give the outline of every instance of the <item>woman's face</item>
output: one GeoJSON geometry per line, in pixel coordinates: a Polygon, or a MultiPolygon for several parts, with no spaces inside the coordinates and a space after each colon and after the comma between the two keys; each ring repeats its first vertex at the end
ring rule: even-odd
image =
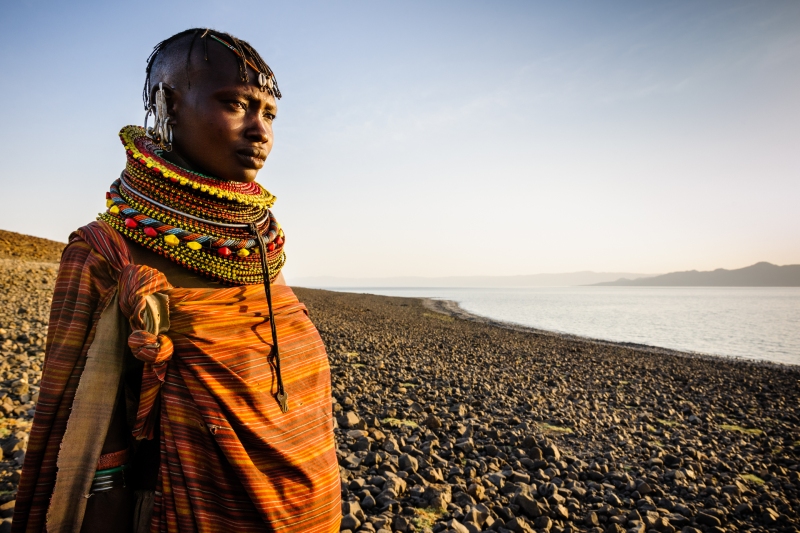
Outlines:
{"type": "MultiPolygon", "coordinates": [[[[224,180],[243,182],[253,182],[264,164],[273,144],[273,121],[277,112],[276,100],[269,92],[260,90],[256,83],[259,74],[248,67],[249,82],[240,80],[238,57],[221,45],[208,42],[208,61],[194,53],[189,68],[187,84],[177,84],[166,94],[173,133],[173,152],[166,157],[192,170],[224,180]]],[[[203,46],[195,46],[198,52],[203,50],[203,46]]],[[[154,80],[157,88],[159,80],[154,80]]]]}

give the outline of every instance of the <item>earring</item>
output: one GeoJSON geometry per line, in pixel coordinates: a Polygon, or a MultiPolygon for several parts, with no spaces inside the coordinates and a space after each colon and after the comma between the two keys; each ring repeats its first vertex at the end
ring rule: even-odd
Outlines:
{"type": "Polygon", "coordinates": [[[147,135],[162,147],[167,152],[171,152],[173,139],[172,132],[172,127],[169,121],[165,91],[163,89],[163,83],[159,81],[159,88],[155,94],[155,104],[151,104],[146,113],[144,127],[147,135]],[[155,126],[148,128],[147,123],[150,115],[153,115],[155,126]]]}

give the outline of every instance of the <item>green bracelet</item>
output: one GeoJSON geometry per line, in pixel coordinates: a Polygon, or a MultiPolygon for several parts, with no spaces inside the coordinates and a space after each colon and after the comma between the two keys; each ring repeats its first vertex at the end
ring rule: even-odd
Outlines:
{"type": "Polygon", "coordinates": [[[103,470],[97,470],[94,476],[96,478],[113,474],[124,471],[130,465],[126,464],[121,466],[103,470]]]}

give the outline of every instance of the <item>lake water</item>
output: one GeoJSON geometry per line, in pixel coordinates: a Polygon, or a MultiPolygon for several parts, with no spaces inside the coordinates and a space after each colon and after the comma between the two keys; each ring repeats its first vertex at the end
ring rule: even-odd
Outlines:
{"type": "Polygon", "coordinates": [[[686,351],[772,361],[800,365],[800,288],[624,287],[515,288],[514,289],[444,288],[331,288],[339,291],[378,294],[390,296],[424,297],[457,301],[465,311],[499,320],[546,330],[618,342],[629,342],[686,351]]]}

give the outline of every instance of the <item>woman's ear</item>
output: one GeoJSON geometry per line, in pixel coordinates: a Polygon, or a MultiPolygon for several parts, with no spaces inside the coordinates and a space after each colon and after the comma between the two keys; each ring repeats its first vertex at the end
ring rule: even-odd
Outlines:
{"type": "Polygon", "coordinates": [[[157,83],[152,87],[150,101],[155,102],[158,91],[163,90],[170,124],[173,125],[177,123],[177,117],[179,113],[179,105],[180,97],[179,92],[173,87],[166,83],[157,83]]]}

